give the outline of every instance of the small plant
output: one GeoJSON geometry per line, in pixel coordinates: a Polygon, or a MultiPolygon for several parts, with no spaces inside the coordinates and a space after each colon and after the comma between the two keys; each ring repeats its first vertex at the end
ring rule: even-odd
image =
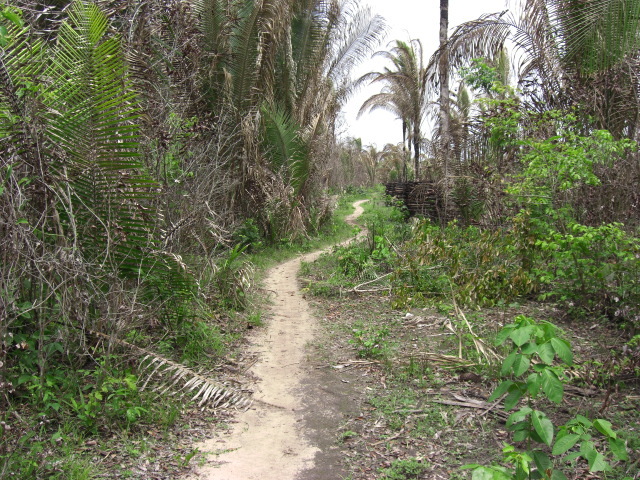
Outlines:
{"type": "Polygon", "coordinates": [[[227,253],[226,257],[217,265],[217,269],[214,281],[220,297],[220,303],[226,308],[241,311],[247,308],[247,297],[253,281],[254,267],[252,263],[245,259],[244,255],[247,245],[237,244],[227,253]]]}
{"type": "Polygon", "coordinates": [[[383,475],[380,480],[406,480],[419,478],[420,474],[427,468],[425,464],[414,458],[410,458],[406,459],[400,459],[394,460],[389,468],[379,470],[383,475]]]}
{"type": "Polygon", "coordinates": [[[384,325],[379,327],[374,326],[354,328],[352,332],[354,338],[348,342],[356,346],[357,350],[357,355],[362,358],[382,359],[387,356],[389,347],[386,339],[389,335],[390,331],[388,326],[384,325]]]}
{"type": "Polygon", "coordinates": [[[339,443],[343,443],[348,440],[357,436],[359,435],[355,432],[350,430],[349,430],[342,432],[339,436],[339,443]]]}
{"type": "Polygon", "coordinates": [[[591,421],[580,414],[556,430],[552,421],[545,413],[535,408],[534,401],[543,396],[555,403],[561,403],[564,394],[563,381],[563,369],[574,361],[569,342],[558,337],[558,328],[549,322],[538,322],[520,314],[514,323],[506,326],[499,332],[496,341],[499,346],[508,341],[512,349],[503,362],[501,374],[510,378],[502,382],[491,395],[490,402],[506,394],[504,405],[505,410],[512,410],[522,398],[526,398],[527,404],[509,416],[506,424],[515,442],[526,442],[526,451],[520,451],[507,443],[503,449],[503,460],[512,467],[468,465],[462,468],[474,469],[473,479],[494,480],[513,479],[517,480],[534,479],[559,480],[568,478],[555,466],[561,463],[573,462],[580,457],[587,461],[591,472],[604,472],[612,470],[607,458],[624,461],[628,460],[625,443],[619,438],[609,422],[603,419],[591,421]],[[605,437],[609,447],[609,454],[596,444],[593,436],[598,433],[605,437]],[[532,448],[533,443],[541,444],[551,449],[551,457],[542,449],[532,448]]]}

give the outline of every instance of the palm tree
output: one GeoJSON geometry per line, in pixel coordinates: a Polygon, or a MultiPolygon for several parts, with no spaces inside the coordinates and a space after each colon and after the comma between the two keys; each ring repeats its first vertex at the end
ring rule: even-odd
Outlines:
{"type": "MultiPolygon", "coordinates": [[[[231,130],[242,135],[242,151],[236,155],[237,196],[247,213],[256,211],[266,204],[279,206],[280,212],[269,217],[304,214],[315,188],[313,180],[323,176],[319,172],[323,163],[314,161],[326,155],[328,146],[335,145],[334,125],[341,105],[350,93],[349,70],[377,47],[383,28],[382,19],[361,8],[357,0],[266,0],[259,2],[252,0],[229,1],[199,0],[198,16],[200,28],[212,66],[204,65],[203,74],[212,111],[229,111],[234,120],[231,130]]],[[[279,224],[287,226],[294,223],[285,218],[279,224]]]]}
{"type": "Polygon", "coordinates": [[[368,84],[383,83],[382,91],[369,97],[360,108],[358,115],[377,109],[382,109],[392,113],[402,120],[403,134],[403,144],[408,143],[410,152],[413,147],[415,178],[419,178],[422,135],[421,131],[426,99],[426,71],[423,64],[422,56],[422,44],[417,38],[408,42],[396,41],[394,47],[387,51],[376,52],[376,55],[382,57],[391,63],[391,67],[387,67],[381,72],[369,72],[358,79],[358,84],[369,82],[368,84]]]}
{"type": "Polygon", "coordinates": [[[378,168],[383,156],[383,151],[378,151],[375,146],[369,146],[366,150],[362,152],[361,161],[365,169],[367,175],[368,185],[373,186],[376,184],[378,168]]]}
{"type": "Polygon", "coordinates": [[[439,42],[441,51],[438,64],[439,70],[439,85],[440,93],[439,97],[440,111],[439,121],[440,131],[440,140],[442,160],[445,182],[449,175],[450,151],[450,114],[449,71],[449,57],[447,45],[448,25],[448,16],[449,0],[440,0],[440,15],[439,42]]]}
{"type": "MultiPolygon", "coordinates": [[[[477,20],[463,24],[456,29],[447,43],[446,51],[455,69],[478,57],[496,58],[509,37],[514,46],[513,50],[519,60],[517,82],[522,91],[526,107],[538,111],[579,105],[596,120],[596,127],[610,130],[616,137],[636,135],[637,120],[640,116],[640,101],[636,93],[636,80],[640,72],[636,52],[640,42],[640,0],[549,0],[522,0],[519,10],[484,16],[477,20]]],[[[432,65],[446,49],[441,49],[432,60],[432,65]]]]}

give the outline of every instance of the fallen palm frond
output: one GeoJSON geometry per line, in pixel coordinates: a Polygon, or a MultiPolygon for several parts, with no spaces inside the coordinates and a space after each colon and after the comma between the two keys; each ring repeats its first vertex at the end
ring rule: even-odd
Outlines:
{"type": "Polygon", "coordinates": [[[139,391],[144,391],[152,378],[161,374],[165,379],[155,389],[161,396],[171,390],[175,393],[182,391],[182,396],[192,394],[192,401],[199,400],[198,406],[203,407],[207,404],[214,408],[224,408],[232,406],[239,408],[248,408],[253,402],[242,393],[222,384],[211,378],[201,374],[179,363],[166,358],[145,348],[139,347],[123,340],[95,331],[89,331],[92,334],[144,355],[140,363],[141,367],[141,373],[148,372],[146,380],[139,391]]]}

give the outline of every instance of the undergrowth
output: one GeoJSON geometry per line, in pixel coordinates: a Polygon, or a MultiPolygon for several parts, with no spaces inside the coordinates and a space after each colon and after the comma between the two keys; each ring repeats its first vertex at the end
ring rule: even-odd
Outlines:
{"type": "MultiPolygon", "coordinates": [[[[198,290],[178,297],[158,290],[154,295],[167,298],[155,324],[129,322],[126,329],[119,326],[113,332],[126,343],[112,343],[87,331],[82,346],[63,341],[65,326],[51,323],[40,333],[29,326],[35,321],[28,309],[19,318],[25,328],[17,324],[1,343],[7,354],[0,385],[7,407],[0,415],[0,478],[92,479],[106,474],[133,477],[135,468],[127,461],[103,468],[90,460],[95,448],[114,449],[124,456],[154,458],[153,438],[170,439],[185,421],[184,416],[192,407],[186,397],[153,391],[153,372],[141,372],[140,354],[128,348],[127,343],[158,354],[201,372],[214,371],[232,355],[236,344],[246,329],[261,325],[262,301],[257,293],[256,286],[263,271],[283,259],[347,238],[354,231],[342,219],[353,210],[351,205],[356,196],[340,198],[334,217],[324,224],[317,237],[270,246],[258,233],[251,221],[245,222],[234,237],[238,240],[236,246],[209,259],[188,259],[189,264],[202,265],[199,277],[198,290]]],[[[177,455],[172,467],[176,472],[187,467],[194,452],[177,455]]]]}

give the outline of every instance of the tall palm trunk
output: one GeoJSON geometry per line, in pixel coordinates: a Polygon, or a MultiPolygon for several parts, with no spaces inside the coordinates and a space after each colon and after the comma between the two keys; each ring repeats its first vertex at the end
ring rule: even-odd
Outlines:
{"type": "Polygon", "coordinates": [[[447,49],[441,49],[447,42],[449,0],[440,0],[440,25],[439,36],[441,52],[439,66],[440,94],[440,127],[441,151],[443,162],[445,181],[449,176],[450,146],[450,124],[449,87],[449,58],[447,49]]]}

